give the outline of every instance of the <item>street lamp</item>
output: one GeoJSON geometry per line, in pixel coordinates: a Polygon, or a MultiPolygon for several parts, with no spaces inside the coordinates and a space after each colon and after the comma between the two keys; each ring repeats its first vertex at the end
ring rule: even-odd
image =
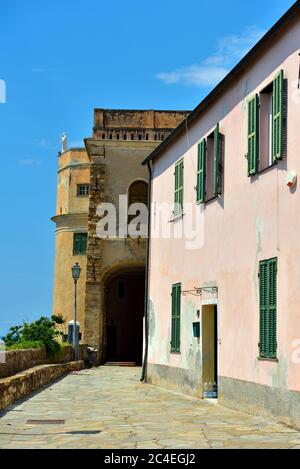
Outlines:
{"type": "Polygon", "coordinates": [[[72,268],[72,274],[74,281],[75,290],[74,305],[74,315],[73,336],[73,341],[74,355],[75,361],[77,361],[79,357],[78,349],[77,332],[77,283],[80,277],[81,272],[81,268],[77,262],[72,268]]]}

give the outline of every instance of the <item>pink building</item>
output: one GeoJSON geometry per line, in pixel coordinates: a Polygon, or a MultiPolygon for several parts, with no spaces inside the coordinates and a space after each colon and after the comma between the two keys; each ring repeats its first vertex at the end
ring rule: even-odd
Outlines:
{"type": "Polygon", "coordinates": [[[299,86],[300,4],[299,0],[231,72],[188,117],[145,161],[150,170],[152,207],[148,270],[148,320],[146,381],[201,397],[208,396],[207,392],[218,392],[219,401],[226,405],[272,416],[289,423],[300,426],[300,192],[295,181],[300,172],[300,93],[299,86]],[[159,229],[162,219],[171,233],[163,235],[159,229]],[[191,232],[191,220],[196,228],[191,232]]]}

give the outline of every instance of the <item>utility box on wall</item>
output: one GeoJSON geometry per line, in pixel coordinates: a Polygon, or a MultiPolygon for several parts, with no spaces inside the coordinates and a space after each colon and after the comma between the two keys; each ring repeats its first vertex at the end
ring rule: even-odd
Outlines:
{"type": "Polygon", "coordinates": [[[200,322],[194,322],[193,325],[193,334],[194,338],[200,338],[200,322]]]}
{"type": "MultiPolygon", "coordinates": [[[[74,325],[74,321],[70,321],[68,324],[68,342],[71,344],[73,344],[73,335],[74,325]]],[[[80,324],[81,323],[77,322],[76,326],[76,345],[79,346],[80,336],[80,324]]]]}

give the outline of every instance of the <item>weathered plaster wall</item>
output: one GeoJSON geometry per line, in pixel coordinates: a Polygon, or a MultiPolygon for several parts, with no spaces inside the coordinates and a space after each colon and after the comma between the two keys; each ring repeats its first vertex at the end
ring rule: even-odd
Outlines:
{"type": "Polygon", "coordinates": [[[103,202],[113,203],[117,210],[117,216],[119,216],[119,196],[128,194],[129,186],[136,180],[142,180],[147,181],[147,169],[142,167],[141,163],[154,147],[154,143],[146,142],[127,142],[107,141],[103,144],[96,140],[92,140],[88,145],[92,145],[98,156],[91,156],[93,163],[91,177],[91,195],[89,213],[89,228],[88,259],[85,307],[85,341],[99,350],[99,361],[105,359],[106,339],[105,283],[108,276],[119,270],[131,268],[145,267],[146,241],[127,238],[120,238],[118,231],[115,239],[102,240],[96,236],[97,223],[101,220],[97,214],[97,207],[103,202]]]}
{"type": "Polygon", "coordinates": [[[87,154],[84,149],[76,149],[70,150],[60,155],[58,161],[58,176],[57,203],[56,216],[52,219],[56,224],[55,257],[54,296],[53,297],[53,314],[62,314],[67,322],[74,319],[74,283],[71,272],[71,268],[77,261],[82,269],[81,277],[78,283],[78,321],[80,322],[82,333],[84,331],[85,289],[86,265],[86,255],[73,256],[73,237],[76,232],[83,233],[88,231],[88,218],[87,214],[89,205],[89,197],[77,197],[77,184],[89,184],[90,180],[90,162],[87,154]]]}
{"type": "Polygon", "coordinates": [[[142,239],[119,238],[106,240],[99,239],[95,234],[98,221],[97,208],[102,202],[112,202],[118,210],[119,195],[127,195],[130,185],[137,180],[148,181],[148,171],[140,164],[154,149],[186,116],[189,112],[181,111],[133,111],[96,109],[94,115],[94,130],[92,139],[86,139],[86,149],[74,149],[60,155],[58,165],[58,187],[56,216],[53,220],[57,226],[56,236],[54,298],[53,314],[63,314],[67,320],[73,319],[74,299],[74,286],[71,274],[71,266],[78,261],[82,268],[82,273],[78,285],[78,315],[85,342],[100,350],[99,355],[104,356],[106,344],[105,331],[105,281],[115,270],[145,267],[146,241],[142,239]],[[88,256],[73,256],[73,232],[88,232],[88,256]],[[90,182],[90,198],[77,197],[77,184],[84,184],[90,182]]]}
{"type": "MultiPolygon", "coordinates": [[[[210,106],[190,129],[188,137],[184,135],[166,149],[164,155],[154,162],[153,199],[154,204],[166,202],[171,205],[174,197],[174,163],[184,156],[184,202],[193,204],[193,211],[203,212],[203,246],[195,250],[186,249],[186,240],[175,240],[151,239],[150,295],[151,305],[150,311],[152,328],[149,353],[150,368],[159,365],[195,371],[203,357],[191,365],[188,361],[190,347],[197,348],[197,343],[184,331],[191,330],[192,316],[185,314],[191,300],[194,310],[201,309],[202,304],[200,298],[182,297],[182,351],[180,355],[170,354],[170,342],[171,310],[171,284],[181,282],[184,290],[209,284],[218,286],[219,346],[219,375],[224,378],[254,383],[278,390],[300,391],[300,366],[293,358],[293,345],[300,336],[299,282],[300,274],[300,219],[299,215],[300,195],[299,188],[292,191],[287,188],[285,180],[288,171],[293,170],[300,174],[299,102],[295,93],[299,67],[299,43],[300,25],[298,21],[284,34],[272,41],[272,46],[262,52],[260,57],[210,106]],[[247,99],[270,83],[280,69],[284,69],[284,75],[288,82],[288,138],[287,159],[255,178],[247,178],[247,99]],[[259,323],[258,261],[278,256],[278,362],[258,361],[259,323]],[[197,146],[200,139],[210,134],[219,121],[220,132],[225,135],[224,187],[222,196],[203,207],[195,205],[195,193],[197,161],[197,146]]],[[[172,229],[188,222],[184,218],[175,222],[172,229]]],[[[157,222],[157,215],[153,215],[152,228],[157,222]]]]}
{"type": "Polygon", "coordinates": [[[82,212],[87,213],[88,207],[88,197],[77,197],[77,184],[89,184],[90,174],[90,162],[85,149],[77,149],[73,150],[70,150],[60,155],[58,161],[57,199],[56,214],[57,216],[65,214],[82,212]]]}
{"type": "MultiPolygon", "coordinates": [[[[82,269],[81,276],[78,282],[77,287],[78,296],[77,297],[77,307],[78,321],[80,322],[82,331],[83,331],[84,321],[85,299],[85,289],[86,267],[87,262],[86,255],[73,255],[73,236],[75,229],[75,227],[70,226],[70,231],[58,231],[56,235],[55,254],[55,274],[54,287],[53,310],[53,314],[58,315],[62,315],[67,322],[74,319],[74,281],[72,277],[71,268],[77,261],[82,269]]],[[[88,231],[86,227],[84,231],[88,231]]]]}

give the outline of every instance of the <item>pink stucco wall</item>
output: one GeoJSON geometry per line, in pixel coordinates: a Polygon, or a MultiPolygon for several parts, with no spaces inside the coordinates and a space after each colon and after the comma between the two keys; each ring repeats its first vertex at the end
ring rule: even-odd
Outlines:
{"type": "MultiPolygon", "coordinates": [[[[201,365],[201,343],[192,337],[192,323],[196,318],[196,310],[201,309],[201,299],[193,296],[182,297],[182,308],[181,355],[170,354],[171,314],[171,284],[181,282],[184,290],[209,283],[218,285],[219,347],[219,375],[300,392],[300,364],[293,361],[293,342],[300,339],[300,189],[292,191],[287,187],[285,179],[288,171],[294,170],[300,176],[300,100],[295,85],[297,81],[299,68],[299,54],[300,21],[296,20],[287,28],[286,33],[274,39],[257,60],[250,66],[232,84],[201,116],[189,131],[172,144],[153,162],[153,181],[152,190],[153,204],[167,203],[172,204],[174,196],[174,163],[184,157],[184,202],[194,204],[194,210],[203,211],[204,241],[203,247],[195,250],[186,249],[184,240],[174,240],[152,239],[150,259],[150,336],[149,363],[194,370],[201,365]],[[247,99],[270,83],[280,69],[284,69],[284,76],[288,81],[288,121],[287,159],[255,178],[247,177],[247,99]],[[278,257],[278,363],[258,361],[259,319],[258,261],[278,257]],[[203,207],[195,205],[195,194],[198,141],[212,132],[219,121],[220,131],[225,137],[224,195],[203,207]]],[[[155,209],[152,215],[152,230],[156,222],[155,209]]],[[[184,218],[173,223],[171,227],[186,222],[184,218]]]]}

